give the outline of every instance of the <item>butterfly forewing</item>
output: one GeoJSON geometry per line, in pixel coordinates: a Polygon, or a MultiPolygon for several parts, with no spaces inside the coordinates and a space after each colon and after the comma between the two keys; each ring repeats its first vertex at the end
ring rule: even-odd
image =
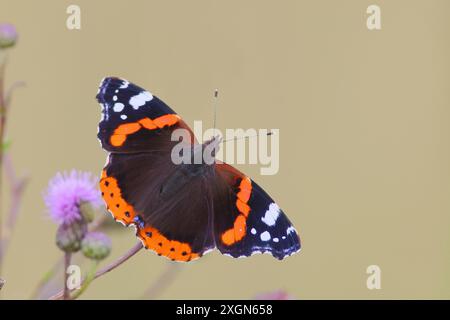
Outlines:
{"type": "Polygon", "coordinates": [[[117,152],[121,153],[132,152],[132,153],[157,151],[171,147],[171,132],[178,128],[190,129],[173,110],[157,97],[145,90],[134,84],[122,79],[110,77],[103,80],[100,85],[99,91],[96,98],[102,107],[102,119],[99,124],[98,136],[104,149],[111,152],[117,152]]]}

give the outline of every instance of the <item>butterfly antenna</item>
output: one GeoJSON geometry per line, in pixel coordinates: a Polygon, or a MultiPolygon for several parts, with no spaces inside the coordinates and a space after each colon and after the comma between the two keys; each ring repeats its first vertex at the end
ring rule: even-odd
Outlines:
{"type": "Polygon", "coordinates": [[[217,113],[218,89],[215,89],[214,91],[213,108],[213,122],[214,136],[216,132],[216,125],[217,113]]]}
{"type": "MultiPolygon", "coordinates": [[[[255,135],[251,135],[245,136],[235,137],[230,139],[226,139],[222,140],[222,142],[235,141],[243,139],[247,139],[255,137],[257,137],[260,135],[256,134],[255,135]]],[[[274,133],[270,131],[265,135],[269,136],[273,134],[274,133]]]]}

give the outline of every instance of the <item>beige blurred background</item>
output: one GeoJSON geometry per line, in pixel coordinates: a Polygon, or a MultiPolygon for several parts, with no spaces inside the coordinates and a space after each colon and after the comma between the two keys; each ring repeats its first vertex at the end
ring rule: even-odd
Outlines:
{"type": "MultiPolygon", "coordinates": [[[[238,166],[265,188],[281,206],[300,232],[303,242],[303,252],[280,262],[267,255],[236,260],[213,253],[191,264],[183,265],[176,279],[159,297],[181,299],[214,298],[251,298],[260,293],[282,289],[298,299],[450,298],[450,94],[450,42],[449,1],[370,1],[362,0],[324,1],[236,1],[32,1],[0,0],[0,21],[15,23],[21,39],[10,54],[6,83],[24,79],[28,86],[15,94],[7,134],[12,140],[11,154],[18,170],[31,173],[31,180],[2,274],[9,281],[1,293],[4,298],[27,298],[42,275],[61,255],[54,243],[55,226],[46,216],[42,196],[48,181],[56,172],[73,168],[100,173],[106,157],[96,138],[100,109],[94,98],[100,79],[108,75],[122,76],[145,87],[168,103],[190,124],[195,120],[212,120],[211,94],[214,88],[220,88],[218,128],[280,128],[280,170],[276,176],[259,176],[259,165],[238,166]],[[366,9],[371,3],[381,6],[382,31],[369,31],[366,26],[366,9]],[[366,267],[373,264],[380,265],[382,272],[382,290],[366,289],[366,267]],[[81,31],[66,29],[66,8],[70,3],[81,6],[81,31]]],[[[137,299],[166,268],[167,261],[149,252],[142,252],[123,266],[93,283],[83,298],[137,299]]],[[[109,231],[114,243],[111,262],[136,242],[133,231],[123,228],[109,231]]]]}

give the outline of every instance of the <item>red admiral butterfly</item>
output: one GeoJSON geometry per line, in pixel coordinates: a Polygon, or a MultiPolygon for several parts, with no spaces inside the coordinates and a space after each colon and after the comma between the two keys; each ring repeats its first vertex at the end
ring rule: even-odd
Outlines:
{"type": "Polygon", "coordinates": [[[99,125],[98,137],[102,146],[109,154],[100,182],[101,193],[108,209],[116,221],[136,226],[136,234],[146,248],[175,261],[190,261],[217,247],[222,254],[238,257],[267,252],[280,259],[300,251],[300,239],[295,229],[283,212],[264,190],[248,177],[233,167],[217,160],[211,164],[174,164],[171,160],[171,150],[178,142],[171,139],[172,131],[179,128],[189,130],[192,138],[191,145],[193,150],[203,149],[208,145],[221,143],[216,137],[202,145],[196,143],[194,135],[187,125],[170,107],[149,92],[125,80],[111,77],[102,80],[96,97],[102,108],[102,119],[99,125]]]}

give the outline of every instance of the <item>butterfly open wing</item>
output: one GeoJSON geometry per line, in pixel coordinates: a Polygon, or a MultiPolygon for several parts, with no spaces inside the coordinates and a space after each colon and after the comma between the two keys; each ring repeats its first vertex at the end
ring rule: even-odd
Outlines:
{"type": "Polygon", "coordinates": [[[99,125],[98,137],[104,149],[109,152],[107,164],[103,170],[100,185],[101,192],[108,209],[116,220],[136,227],[136,234],[146,248],[153,250],[158,254],[177,261],[190,261],[199,257],[205,252],[216,247],[223,253],[234,257],[238,257],[267,252],[280,260],[300,250],[300,241],[296,231],[286,216],[278,206],[255,182],[231,166],[219,162],[201,170],[201,174],[194,173],[198,168],[175,165],[171,160],[171,152],[177,141],[171,141],[173,130],[180,128],[188,130],[191,137],[190,145],[196,143],[193,133],[177,114],[161,100],[147,91],[125,80],[117,78],[106,78],[101,82],[97,98],[102,107],[102,119],[99,125]]]}

